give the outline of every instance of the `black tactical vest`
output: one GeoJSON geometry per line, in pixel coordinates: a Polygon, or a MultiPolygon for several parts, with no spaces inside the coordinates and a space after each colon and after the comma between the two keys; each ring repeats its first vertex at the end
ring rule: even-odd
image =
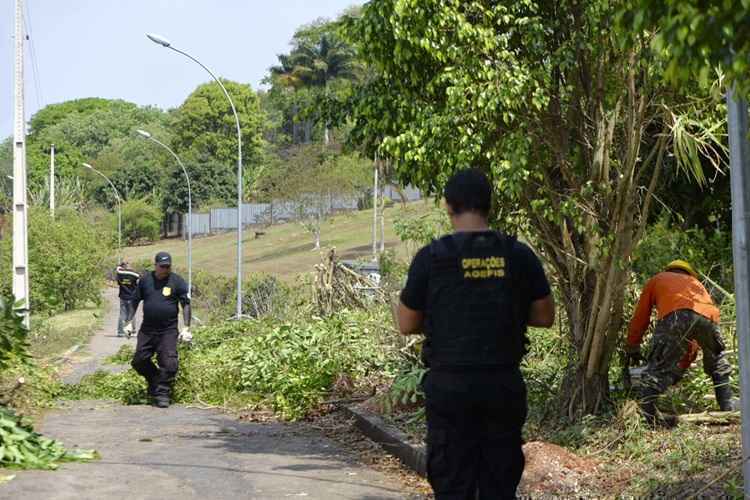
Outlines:
{"type": "Polygon", "coordinates": [[[498,233],[484,232],[446,236],[432,243],[430,249],[432,259],[428,285],[425,331],[427,336],[423,353],[425,364],[433,369],[467,369],[518,366],[525,351],[524,329],[513,299],[518,302],[519,290],[513,285],[517,280],[512,279],[513,264],[510,258],[515,238],[498,233]]]}

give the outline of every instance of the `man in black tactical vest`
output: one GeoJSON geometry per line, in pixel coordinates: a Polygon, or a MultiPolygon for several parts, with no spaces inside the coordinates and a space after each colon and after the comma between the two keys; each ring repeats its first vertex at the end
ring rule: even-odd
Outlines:
{"type": "Polygon", "coordinates": [[[131,364],[136,371],[147,380],[149,396],[157,407],[166,408],[170,405],[171,389],[178,370],[178,359],[177,344],[178,340],[189,342],[193,339],[190,330],[191,313],[190,294],[187,283],[176,273],[171,272],[171,256],[166,252],[158,252],[155,257],[155,270],[144,274],[139,281],[133,300],[132,315],[137,311],[139,303],[143,301],[143,320],[138,333],[136,349],[131,364]],[[178,334],[178,313],[181,304],[183,313],[183,329],[178,334]],[[155,353],[157,357],[158,367],[154,365],[151,359],[155,353]]]}
{"type": "Polygon", "coordinates": [[[139,278],[139,274],[132,269],[130,267],[126,261],[122,261],[116,268],[116,277],[119,288],[120,310],[117,328],[117,336],[122,337],[127,333],[128,337],[132,336],[133,327],[128,323],[133,315],[131,311],[134,296],[139,278]]]}
{"type": "Polygon", "coordinates": [[[406,285],[401,294],[398,315],[400,331],[404,334],[424,333],[423,361],[429,370],[421,383],[426,397],[428,479],[438,500],[461,500],[514,498],[524,467],[521,432],[527,415],[526,388],[519,366],[525,352],[526,326],[549,327],[554,323],[554,304],[541,263],[528,246],[507,235],[490,230],[488,222],[492,188],[486,176],[479,170],[461,170],[449,180],[444,191],[446,206],[455,233],[436,240],[419,251],[411,264],[406,285]]]}

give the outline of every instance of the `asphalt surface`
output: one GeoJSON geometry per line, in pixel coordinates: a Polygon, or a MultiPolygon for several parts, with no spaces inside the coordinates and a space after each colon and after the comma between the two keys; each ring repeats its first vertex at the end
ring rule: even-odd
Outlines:
{"type": "Polygon", "coordinates": [[[146,406],[123,406],[112,402],[83,401],[72,403],[47,415],[41,430],[47,435],[61,440],[68,446],[97,449],[102,459],[89,463],[66,463],[57,471],[22,471],[15,479],[0,487],[0,498],[67,500],[95,499],[259,499],[305,498],[312,499],[392,499],[405,497],[384,475],[356,464],[346,452],[316,432],[296,424],[263,424],[243,422],[217,412],[179,406],[162,409],[146,406]]]}
{"type": "MultiPolygon", "coordinates": [[[[102,401],[61,402],[60,407],[47,413],[38,428],[47,436],[60,440],[69,448],[97,449],[102,459],[93,462],[64,464],[56,471],[2,471],[16,474],[15,479],[0,486],[0,499],[48,500],[115,499],[270,499],[295,498],[318,499],[360,499],[365,500],[407,498],[386,475],[356,463],[352,455],[318,432],[300,424],[266,424],[245,422],[220,412],[176,405],[164,410],[144,405],[124,406],[118,403],[102,401]]],[[[72,358],[66,382],[71,383],[103,366],[103,361],[124,343],[133,341],[115,337],[117,309],[117,296],[108,290],[105,294],[110,305],[102,328],[92,339],[82,358],[72,358]]]]}
{"type": "MultiPolygon", "coordinates": [[[[135,336],[129,339],[124,337],[117,337],[117,325],[119,313],[119,300],[117,296],[118,288],[106,288],[103,294],[103,298],[106,302],[107,306],[101,329],[94,334],[85,348],[80,349],[68,357],[63,373],[63,381],[68,384],[76,384],[86,375],[93,373],[99,369],[106,369],[112,371],[117,371],[128,368],[127,366],[121,367],[104,364],[105,358],[117,352],[123,344],[131,344],[135,347],[135,336]]],[[[140,324],[141,309],[140,307],[134,323],[140,324]]]]}

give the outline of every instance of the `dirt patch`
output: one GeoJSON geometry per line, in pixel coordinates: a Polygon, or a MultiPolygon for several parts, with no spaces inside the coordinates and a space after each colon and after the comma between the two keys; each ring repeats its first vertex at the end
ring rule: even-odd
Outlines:
{"type": "Polygon", "coordinates": [[[550,443],[537,441],[528,443],[523,447],[526,460],[526,464],[520,488],[525,494],[560,495],[579,495],[588,490],[588,480],[596,471],[598,464],[593,460],[580,457],[561,447],[550,443]]]}

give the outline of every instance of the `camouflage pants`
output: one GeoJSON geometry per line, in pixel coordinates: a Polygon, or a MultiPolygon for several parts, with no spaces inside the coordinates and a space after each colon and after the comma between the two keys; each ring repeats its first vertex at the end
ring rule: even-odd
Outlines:
{"type": "Polygon", "coordinates": [[[687,354],[691,340],[697,341],[703,353],[703,370],[716,384],[727,379],[731,372],[731,367],[725,356],[725,346],[718,326],[707,318],[691,310],[682,309],[671,313],[660,320],[656,326],[652,342],[653,346],[648,360],[648,364],[642,376],[641,387],[659,394],[665,392],[668,387],[679,382],[687,369],[679,366],[679,362],[687,354]]]}

